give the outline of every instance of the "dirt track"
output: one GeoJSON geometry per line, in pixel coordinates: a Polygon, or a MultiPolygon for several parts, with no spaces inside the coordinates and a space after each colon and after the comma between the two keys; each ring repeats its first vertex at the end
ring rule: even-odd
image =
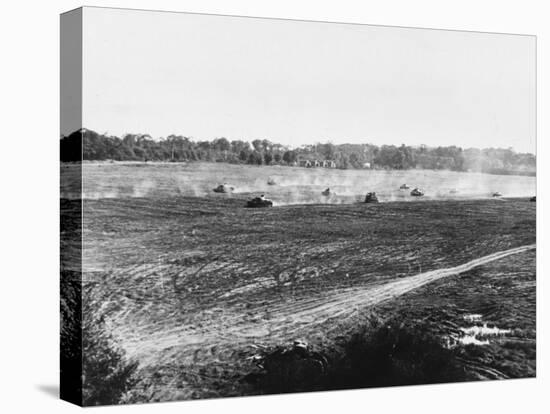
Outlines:
{"type": "Polygon", "coordinates": [[[267,314],[259,314],[252,318],[245,313],[213,313],[208,315],[208,324],[200,330],[184,326],[180,326],[170,331],[161,331],[147,335],[139,335],[139,342],[125,341],[124,346],[130,356],[138,358],[142,364],[147,363],[153,364],[157,362],[155,356],[170,350],[181,355],[192,353],[196,358],[197,350],[211,349],[223,345],[233,346],[244,343],[258,342],[262,344],[284,342],[291,340],[298,336],[306,336],[321,325],[332,320],[343,321],[360,309],[375,305],[399,296],[427,284],[443,278],[460,274],[505,257],[535,249],[536,245],[530,244],[498,252],[478,258],[457,266],[425,272],[380,285],[347,289],[331,295],[272,307],[267,314]]]}
{"type": "MultiPolygon", "coordinates": [[[[354,178],[337,171],[318,177],[295,177],[293,169],[272,170],[211,164],[199,170],[179,165],[157,167],[112,165],[86,172],[86,198],[82,203],[64,198],[60,203],[65,216],[63,269],[82,271],[83,302],[91,308],[89,314],[104,318],[114,341],[140,365],[139,401],[185,399],[247,394],[235,380],[249,373],[252,366],[247,357],[257,352],[256,346],[278,345],[300,337],[321,348],[357,330],[383,307],[381,318],[392,315],[394,308],[411,313],[418,307],[408,297],[443,284],[460,284],[452,293],[464,299],[458,306],[445,294],[441,306],[434,305],[430,294],[415,301],[428,304],[414,315],[419,319],[434,316],[434,307],[462,322],[462,311],[485,313],[485,309],[472,309],[466,295],[472,290],[459,283],[465,277],[475,286],[479,279],[477,302],[485,306],[487,295],[492,295],[489,308],[516,312],[494,320],[500,326],[503,318],[510,318],[510,327],[526,325],[513,319],[536,300],[532,290],[511,289],[500,280],[508,261],[518,261],[509,280],[524,274],[527,281],[534,277],[534,256],[536,205],[527,198],[468,198],[468,193],[497,188],[513,196],[515,186],[531,196],[535,180],[436,172],[363,172],[354,178]],[[405,181],[431,189],[431,195],[419,200],[408,197],[392,202],[383,189],[396,189],[405,181]],[[245,201],[260,191],[276,201],[298,194],[300,198],[270,209],[244,209],[245,201]],[[358,198],[342,204],[316,203],[321,190],[330,185],[339,194],[354,194],[358,198]],[[239,183],[239,192],[230,195],[213,193],[211,189],[219,182],[239,183]],[[365,192],[375,189],[386,203],[366,204],[361,202],[365,192]],[[266,184],[267,176],[275,175],[282,185],[273,187],[266,184]],[[460,194],[439,199],[450,187],[460,188],[460,194]],[[498,268],[490,281],[487,272],[494,266],[498,268]],[[77,222],[82,217],[82,229],[68,224],[77,222]],[[506,287],[504,291],[494,287],[494,280],[506,287]],[[463,273],[436,284],[432,281],[463,273]],[[485,182],[478,188],[477,178],[485,182]],[[342,180],[349,186],[340,189],[342,180]]],[[[508,364],[510,348],[495,349],[508,364]]],[[[437,316],[436,326],[450,316],[437,316]]]]}

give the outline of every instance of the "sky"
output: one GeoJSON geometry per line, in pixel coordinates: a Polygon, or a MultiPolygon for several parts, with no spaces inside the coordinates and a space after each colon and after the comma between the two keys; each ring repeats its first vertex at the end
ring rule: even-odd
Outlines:
{"type": "Polygon", "coordinates": [[[293,147],[317,142],[444,146],[512,148],[521,152],[536,152],[536,115],[535,36],[525,36],[313,22],[95,8],[85,8],[83,22],[83,127],[119,136],[127,133],[147,133],[156,138],[177,134],[198,140],[222,137],[247,140],[266,139],[293,147]]]}

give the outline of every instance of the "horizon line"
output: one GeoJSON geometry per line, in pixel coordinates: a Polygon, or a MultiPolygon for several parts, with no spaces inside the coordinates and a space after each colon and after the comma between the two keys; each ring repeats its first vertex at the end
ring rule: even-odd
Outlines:
{"type": "Polygon", "coordinates": [[[213,140],[224,138],[230,142],[235,141],[239,141],[246,142],[250,144],[256,140],[266,140],[291,150],[302,148],[308,146],[312,146],[330,144],[337,146],[342,145],[370,145],[378,147],[389,146],[399,147],[404,146],[418,148],[423,146],[427,148],[441,148],[456,147],[465,150],[471,149],[484,150],[492,149],[505,150],[511,150],[517,154],[526,154],[536,156],[536,148],[534,152],[524,152],[518,151],[512,147],[466,147],[454,144],[448,145],[431,146],[426,144],[406,144],[402,142],[399,144],[375,144],[371,142],[352,143],[350,142],[335,143],[330,140],[324,142],[320,141],[315,141],[309,144],[304,144],[297,146],[285,145],[271,139],[265,138],[243,139],[230,139],[224,136],[207,139],[198,139],[192,136],[188,136],[181,134],[170,134],[165,137],[161,136],[156,138],[152,135],[148,133],[137,133],[127,132],[121,135],[111,134],[107,131],[101,133],[94,129],[82,127],[66,135],[60,133],[60,140],[77,132],[91,131],[97,134],[113,138],[123,139],[125,135],[135,135],[148,136],[154,141],[160,142],[167,139],[171,136],[177,137],[186,138],[196,143],[202,141],[212,142],[213,140]]]}

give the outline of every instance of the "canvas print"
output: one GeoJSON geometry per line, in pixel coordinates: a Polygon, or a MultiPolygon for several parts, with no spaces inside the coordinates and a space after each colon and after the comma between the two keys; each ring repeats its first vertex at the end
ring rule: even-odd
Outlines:
{"type": "Polygon", "coordinates": [[[103,405],[536,377],[536,40],[535,36],[85,7],[61,15],[61,398],[80,405],[103,405]]]}

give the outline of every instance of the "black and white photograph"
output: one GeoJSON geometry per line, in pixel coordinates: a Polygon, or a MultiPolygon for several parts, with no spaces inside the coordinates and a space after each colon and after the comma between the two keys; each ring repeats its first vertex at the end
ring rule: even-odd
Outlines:
{"type": "Polygon", "coordinates": [[[550,29],[547,3],[541,0],[132,0],[39,0],[4,3],[0,14],[2,146],[1,269],[0,413],[72,414],[90,408],[106,413],[275,414],[285,413],[512,414],[548,412],[550,370],[548,252],[547,194],[549,177],[550,29]]]}
{"type": "Polygon", "coordinates": [[[61,397],[79,405],[107,405],[366,388],[529,378],[537,373],[536,332],[536,37],[532,35],[477,32],[89,7],[83,7],[61,15],[61,397]]]}

